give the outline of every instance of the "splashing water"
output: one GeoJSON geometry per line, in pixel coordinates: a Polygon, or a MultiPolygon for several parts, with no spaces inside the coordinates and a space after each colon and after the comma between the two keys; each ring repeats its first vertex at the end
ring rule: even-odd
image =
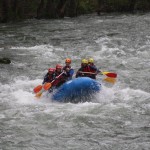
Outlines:
{"type": "Polygon", "coordinates": [[[120,15],[98,16],[92,15],[82,16],[74,19],[66,18],[63,20],[29,20],[21,23],[1,25],[0,40],[0,56],[10,58],[12,62],[10,65],[6,65],[0,64],[0,108],[1,112],[0,117],[0,149],[26,149],[30,150],[35,149],[43,150],[50,149],[56,150],[77,149],[91,149],[95,150],[102,149],[124,149],[133,150],[150,149],[150,144],[149,140],[150,132],[150,92],[149,83],[150,79],[149,75],[150,69],[150,37],[149,33],[150,27],[150,13],[143,15],[120,15]],[[89,102],[76,104],[66,103],[65,104],[52,102],[51,99],[46,97],[46,93],[41,99],[35,99],[33,92],[33,88],[42,83],[43,78],[49,67],[53,67],[58,63],[64,64],[65,57],[70,57],[73,61],[72,66],[76,72],[80,65],[81,58],[86,58],[93,57],[95,61],[96,66],[102,70],[107,71],[112,71],[118,74],[117,82],[113,85],[104,81],[101,75],[97,75],[97,80],[102,83],[102,90],[89,102]]]}

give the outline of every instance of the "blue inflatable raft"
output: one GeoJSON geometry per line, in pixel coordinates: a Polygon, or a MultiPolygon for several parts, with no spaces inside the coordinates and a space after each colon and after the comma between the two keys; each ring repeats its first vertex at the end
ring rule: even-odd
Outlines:
{"type": "Polygon", "coordinates": [[[62,102],[68,102],[77,103],[82,102],[91,101],[92,98],[95,93],[99,92],[101,88],[101,84],[97,81],[93,79],[86,77],[78,77],[80,78],[76,78],[65,83],[56,90],[52,95],[52,99],[53,101],[62,102]]]}

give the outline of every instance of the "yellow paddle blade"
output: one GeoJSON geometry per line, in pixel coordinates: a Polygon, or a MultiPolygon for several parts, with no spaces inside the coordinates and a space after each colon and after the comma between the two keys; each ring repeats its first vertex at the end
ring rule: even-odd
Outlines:
{"type": "Polygon", "coordinates": [[[114,84],[116,81],[116,79],[114,78],[108,78],[110,77],[106,78],[105,77],[104,81],[114,84]]]}
{"type": "Polygon", "coordinates": [[[106,75],[106,74],[110,72],[102,72],[102,74],[106,75]]]}
{"type": "Polygon", "coordinates": [[[43,88],[45,89],[43,90],[47,90],[53,85],[51,83],[48,83],[44,84],[43,88]]]}
{"type": "Polygon", "coordinates": [[[35,97],[40,98],[42,96],[42,92],[40,92],[36,94],[35,97]]]}

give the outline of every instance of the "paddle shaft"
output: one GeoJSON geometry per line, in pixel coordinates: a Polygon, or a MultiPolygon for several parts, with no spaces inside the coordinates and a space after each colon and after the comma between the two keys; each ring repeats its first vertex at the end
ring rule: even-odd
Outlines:
{"type": "MultiPolygon", "coordinates": [[[[41,97],[43,92],[46,91],[43,87],[42,90],[37,93],[36,96],[37,97],[41,97]]],[[[51,83],[49,88],[47,90],[50,88],[51,88],[52,85],[51,85],[54,81],[55,83],[56,78],[51,82],[49,83],[51,83]]],[[[59,78],[64,72],[61,73],[61,74],[56,77],[59,78]]]]}
{"type": "MultiPolygon", "coordinates": [[[[106,72],[101,72],[102,74],[105,73],[103,74],[107,76],[104,80],[104,81],[114,84],[116,81],[117,74],[116,73],[106,72]]],[[[89,72],[85,72],[79,71],[79,73],[87,74],[98,75],[95,73],[89,72]]]]}
{"type": "MultiPolygon", "coordinates": [[[[109,77],[116,78],[117,76],[117,74],[116,73],[108,72],[101,72],[101,71],[99,72],[103,75],[105,75],[109,77]]],[[[79,73],[87,74],[91,74],[96,75],[99,73],[87,72],[79,71],[79,73]]]]}
{"type": "Polygon", "coordinates": [[[64,71],[54,79],[51,83],[51,84],[61,76],[64,72],[64,71]]]}
{"type": "Polygon", "coordinates": [[[91,74],[96,75],[98,73],[86,72],[79,71],[79,73],[87,74],[91,74]]]}

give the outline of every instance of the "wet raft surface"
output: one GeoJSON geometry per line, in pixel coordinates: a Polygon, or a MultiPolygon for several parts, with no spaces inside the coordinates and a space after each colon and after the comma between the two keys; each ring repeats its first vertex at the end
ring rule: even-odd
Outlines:
{"type": "Polygon", "coordinates": [[[101,88],[101,84],[97,81],[87,77],[81,77],[77,78],[67,82],[64,84],[53,94],[52,98],[54,101],[65,102],[70,102],[75,103],[82,102],[91,101],[93,95],[99,92],[101,88]]]}

